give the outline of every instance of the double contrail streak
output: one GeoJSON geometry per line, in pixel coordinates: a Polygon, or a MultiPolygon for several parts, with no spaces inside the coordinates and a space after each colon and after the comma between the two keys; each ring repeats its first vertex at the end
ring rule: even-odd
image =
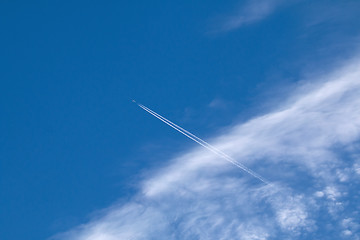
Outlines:
{"type": "Polygon", "coordinates": [[[270,183],[258,174],[253,171],[242,164],[238,162],[231,157],[226,154],[195,135],[179,126],[162,116],[143,105],[138,103],[134,100],[131,100],[135,103],[141,108],[147,112],[160,120],[177,131],[199,144],[207,149],[221,157],[234,165],[239,168],[266,184],[270,183]]]}

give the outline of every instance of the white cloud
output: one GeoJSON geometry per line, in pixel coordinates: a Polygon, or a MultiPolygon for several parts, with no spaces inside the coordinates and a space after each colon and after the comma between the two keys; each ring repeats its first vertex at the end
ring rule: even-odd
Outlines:
{"type": "Polygon", "coordinates": [[[314,195],[319,198],[322,198],[324,195],[325,194],[321,191],[317,191],[317,193],[316,191],[314,195]]]}
{"type": "Polygon", "coordinates": [[[347,168],[345,169],[340,169],[336,170],[336,174],[340,182],[346,182],[348,181],[350,177],[350,172],[349,174],[350,170],[347,168]]]}
{"type": "Polygon", "coordinates": [[[352,236],[354,240],[355,239],[359,239],[360,237],[360,235],[358,234],[357,234],[360,227],[360,224],[356,222],[353,218],[346,218],[341,221],[341,226],[345,229],[341,232],[346,236],[352,236]]]}
{"type": "Polygon", "coordinates": [[[216,98],[212,100],[208,105],[208,107],[215,109],[223,109],[228,108],[226,107],[230,104],[228,102],[224,100],[219,98],[216,98]]]}
{"type": "Polygon", "coordinates": [[[225,22],[222,27],[222,31],[230,31],[255,22],[260,21],[272,14],[279,6],[285,2],[284,0],[253,0],[248,2],[238,10],[237,13],[227,18],[225,22]]]}
{"type": "MultiPolygon", "coordinates": [[[[278,236],[295,239],[305,233],[309,234],[317,230],[317,211],[323,208],[328,209],[328,214],[336,221],[340,221],[339,216],[345,216],[348,204],[341,201],[344,194],[351,186],[342,181],[338,174],[344,164],[337,151],[346,149],[359,139],[360,129],[360,61],[353,61],[335,72],[317,79],[309,79],[308,82],[318,82],[308,86],[306,91],[300,91],[277,110],[233,127],[227,132],[211,141],[215,146],[264,176],[273,182],[273,186],[265,185],[202,148],[196,148],[172,160],[167,167],[160,169],[150,177],[142,182],[141,191],[126,204],[112,207],[101,216],[74,230],[56,237],[58,239],[90,240],[141,239],[272,239],[278,236]]],[[[344,231],[358,231],[356,226],[344,231]]]]}
{"type": "Polygon", "coordinates": [[[355,163],[353,167],[354,170],[356,174],[360,175],[360,163],[355,163]]]}
{"type": "Polygon", "coordinates": [[[324,190],[326,197],[327,195],[327,198],[333,201],[336,201],[341,195],[341,194],[336,187],[331,186],[327,186],[329,187],[326,187],[325,192],[324,190]]]}

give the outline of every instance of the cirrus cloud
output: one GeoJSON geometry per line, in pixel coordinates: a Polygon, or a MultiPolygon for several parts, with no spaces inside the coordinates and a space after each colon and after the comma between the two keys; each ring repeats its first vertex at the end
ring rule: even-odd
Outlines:
{"type": "Polygon", "coordinates": [[[308,85],[293,93],[289,99],[275,110],[234,126],[225,133],[215,138],[210,142],[217,147],[272,181],[272,185],[265,185],[204,149],[196,147],[171,160],[167,166],[154,172],[140,183],[140,190],[133,198],[124,204],[114,205],[89,222],[68,232],[57,235],[52,239],[97,240],[130,239],[255,239],[261,240],[278,238],[285,239],[299,239],[305,236],[316,238],[327,232],[332,234],[335,239],[359,239],[359,210],[358,191],[355,184],[360,182],[358,155],[360,151],[358,142],[360,134],[360,60],[355,59],[325,76],[307,80],[308,85]]]}

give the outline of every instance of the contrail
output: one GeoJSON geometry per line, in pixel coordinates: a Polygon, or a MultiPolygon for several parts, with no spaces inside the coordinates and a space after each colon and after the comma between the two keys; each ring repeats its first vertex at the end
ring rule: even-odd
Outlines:
{"type": "Polygon", "coordinates": [[[134,100],[131,100],[135,103],[141,108],[152,115],[171,127],[177,131],[181,133],[197,143],[214,153],[231,163],[261,181],[266,184],[270,183],[258,174],[253,171],[242,164],[238,162],[223,152],[195,135],[167,119],[159,114],[155,112],[143,105],[138,103],[134,100]]]}

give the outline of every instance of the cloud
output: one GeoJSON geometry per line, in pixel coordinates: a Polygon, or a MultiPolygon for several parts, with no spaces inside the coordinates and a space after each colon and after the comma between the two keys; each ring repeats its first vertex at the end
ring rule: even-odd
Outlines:
{"type": "Polygon", "coordinates": [[[251,24],[262,20],[271,15],[279,6],[286,1],[280,0],[252,0],[254,1],[249,1],[237,11],[237,13],[227,18],[224,23],[221,30],[224,31],[229,31],[234,30],[241,27],[245,25],[251,24]]]}
{"type": "Polygon", "coordinates": [[[359,239],[359,213],[356,187],[359,180],[358,174],[359,164],[358,155],[360,150],[358,143],[360,132],[360,61],[356,59],[329,74],[311,79],[307,79],[308,84],[293,93],[291,97],[275,110],[234,126],[226,132],[210,141],[215,146],[270,180],[273,185],[266,185],[223,160],[205,149],[197,147],[171,160],[167,166],[154,172],[140,184],[140,191],[126,203],[113,206],[87,223],[68,232],[57,235],[52,239],[97,240],[130,239],[232,239],[299,239],[303,236],[312,236],[338,229],[338,235],[331,233],[334,239],[359,239]]]}
{"type": "Polygon", "coordinates": [[[220,98],[216,98],[212,100],[208,105],[209,108],[216,109],[226,109],[229,104],[230,103],[220,98]]]}

